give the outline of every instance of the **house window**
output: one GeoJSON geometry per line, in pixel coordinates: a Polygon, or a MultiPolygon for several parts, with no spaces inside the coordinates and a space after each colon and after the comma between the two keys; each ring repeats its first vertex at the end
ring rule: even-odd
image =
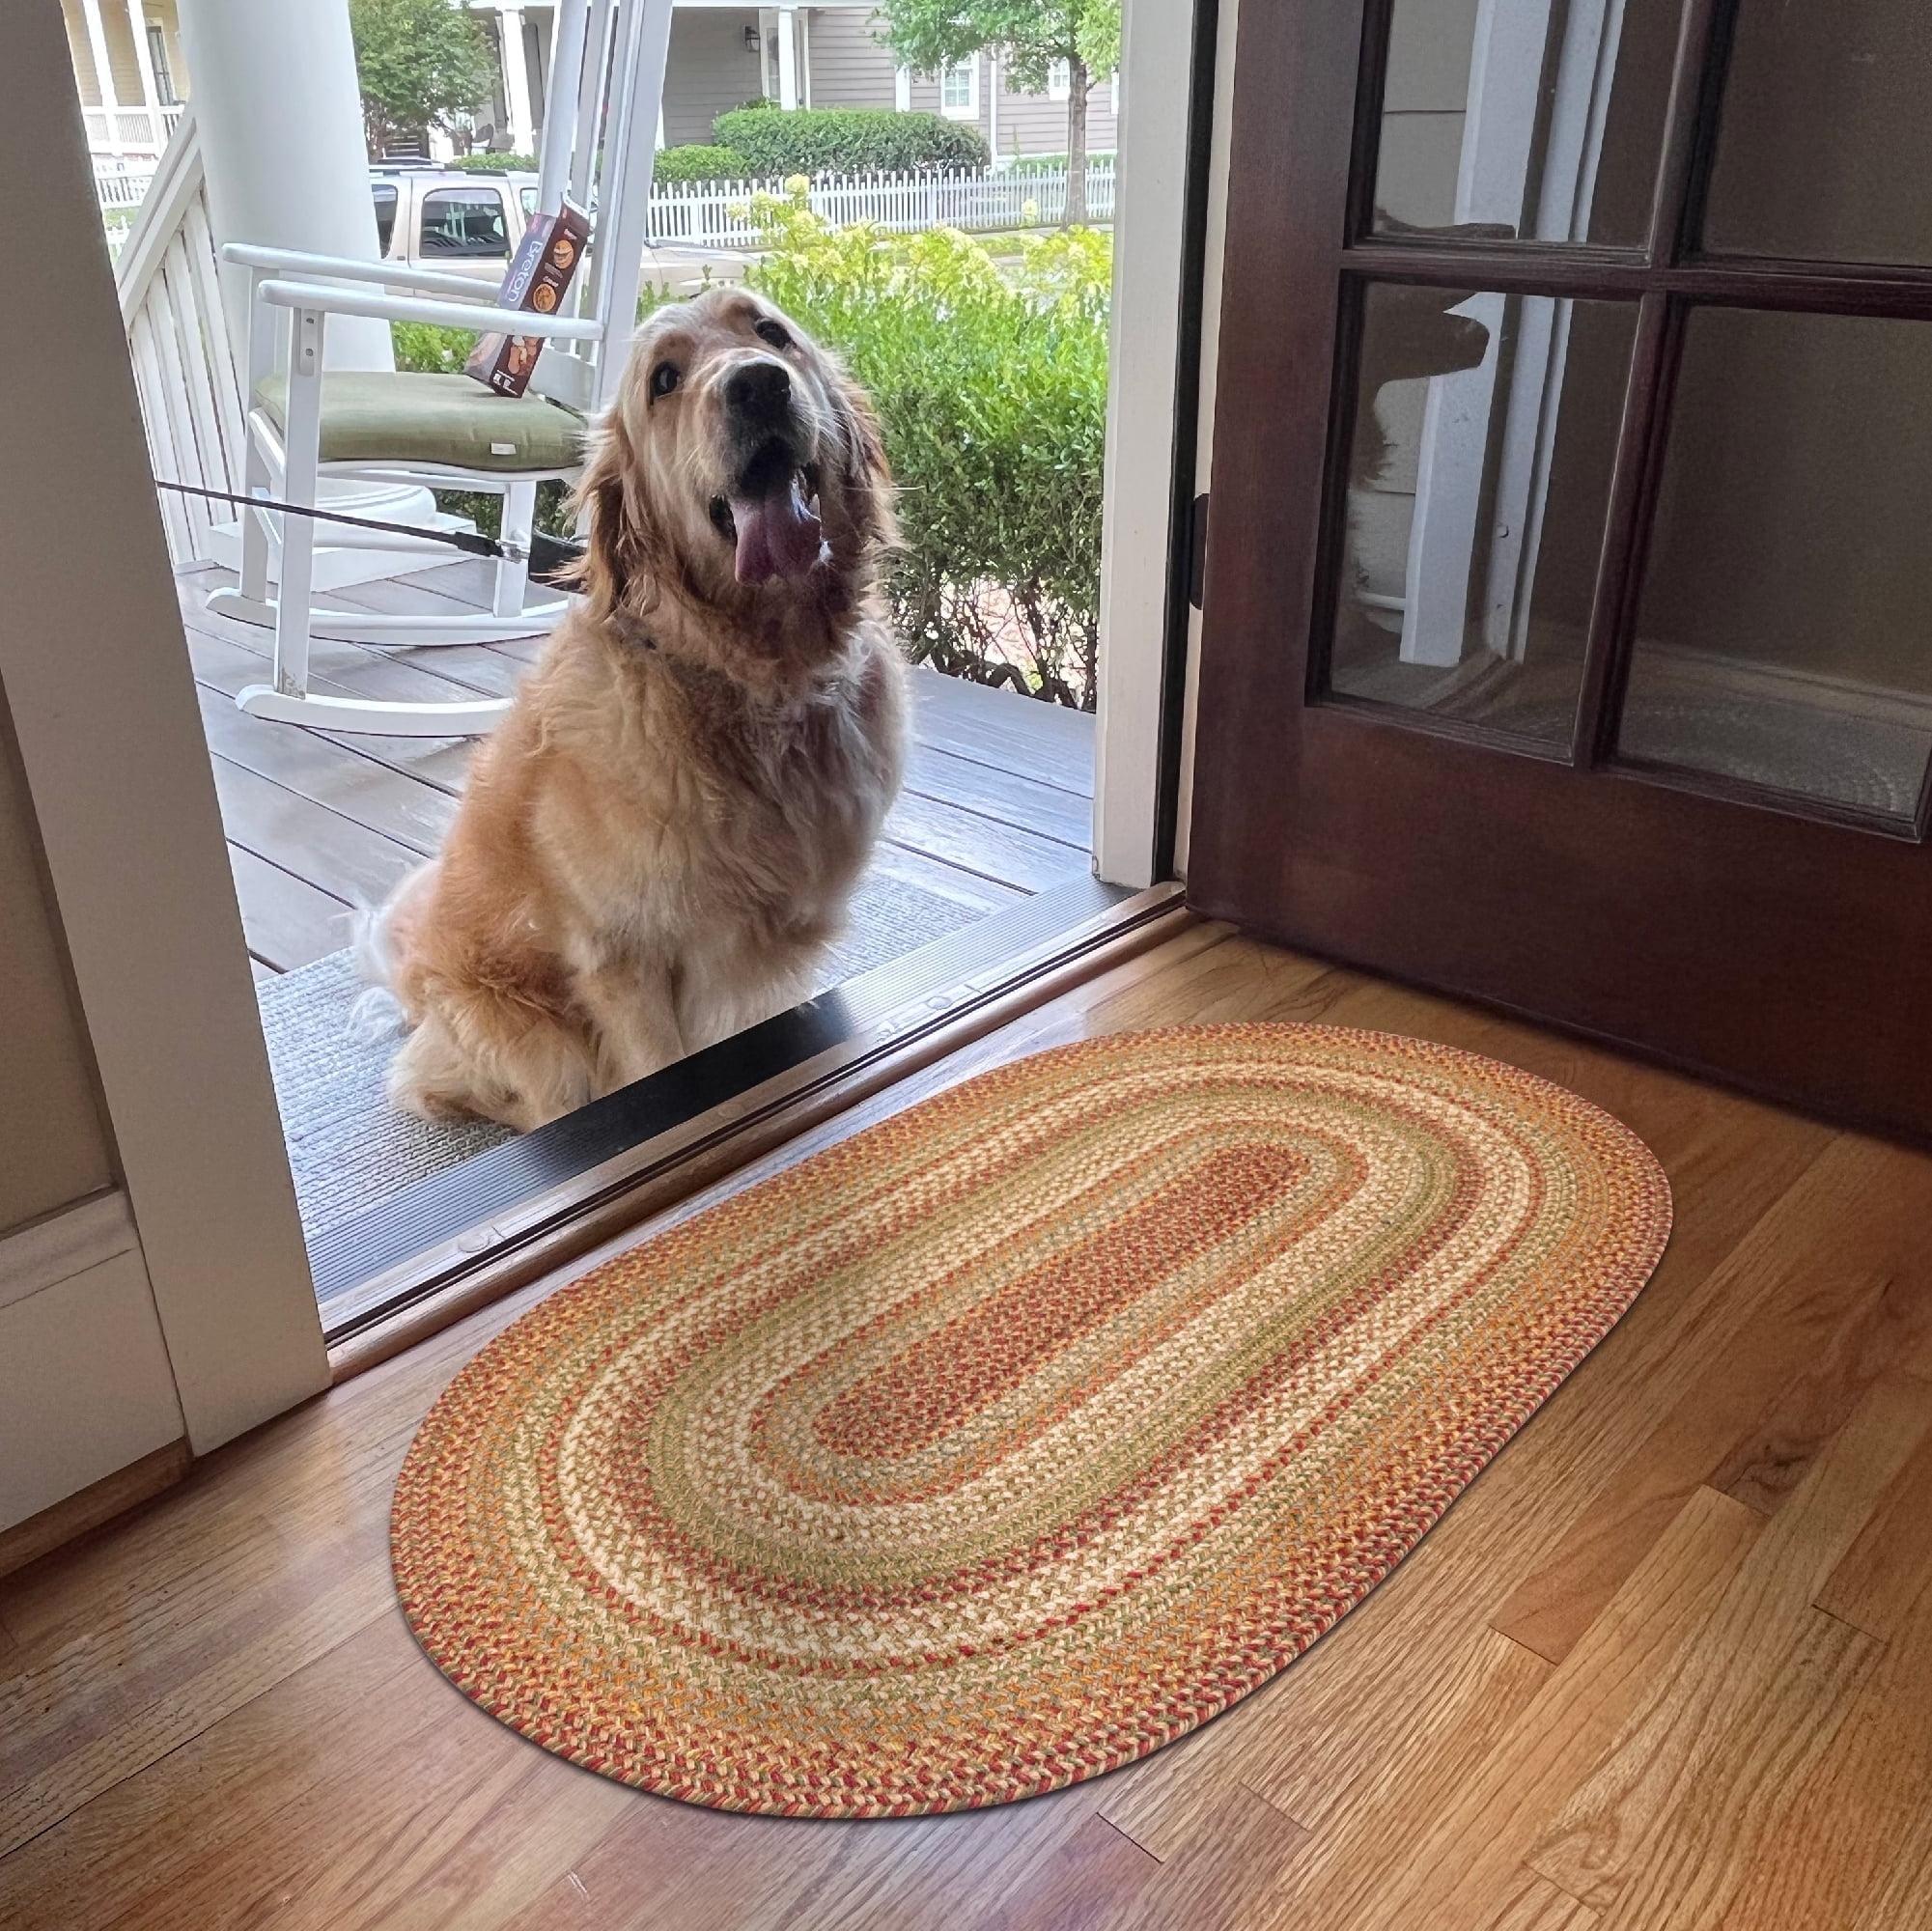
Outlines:
{"type": "Polygon", "coordinates": [[[979,111],[978,59],[976,54],[967,60],[948,65],[942,69],[939,77],[940,110],[946,117],[964,120],[977,120],[979,111]]]}
{"type": "Polygon", "coordinates": [[[1071,95],[1071,63],[1064,58],[1050,63],[1048,69],[1047,92],[1049,98],[1055,101],[1067,101],[1071,95]]]}
{"type": "Polygon", "coordinates": [[[181,104],[170,70],[164,31],[158,23],[147,22],[146,29],[152,69],[154,76],[157,103],[164,108],[181,104]]]}

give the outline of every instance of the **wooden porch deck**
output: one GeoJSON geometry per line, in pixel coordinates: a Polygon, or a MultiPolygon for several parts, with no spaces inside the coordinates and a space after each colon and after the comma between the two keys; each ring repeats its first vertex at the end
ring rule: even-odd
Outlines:
{"type": "MultiPolygon", "coordinates": [[[[229,577],[204,569],[180,583],[187,639],[250,957],[258,979],[292,970],[345,946],[350,908],[381,898],[416,862],[434,853],[455,810],[472,742],[331,735],[246,716],[233,706],[235,692],[266,677],[267,633],[209,612],[206,597],[229,577]]],[[[1093,778],[1092,717],[924,671],[915,673],[915,741],[907,781],[875,861],[875,874],[986,913],[1087,872],[1093,778]]],[[[509,692],[540,649],[535,638],[507,644],[380,649],[317,641],[312,660],[314,688],[334,693],[444,701],[509,692]]],[[[486,565],[465,560],[337,595],[342,604],[388,611],[484,605],[486,565]]]]}

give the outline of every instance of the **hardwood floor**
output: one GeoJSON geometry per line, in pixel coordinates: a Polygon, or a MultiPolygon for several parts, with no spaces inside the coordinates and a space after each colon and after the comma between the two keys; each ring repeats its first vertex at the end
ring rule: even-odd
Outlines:
{"type": "MultiPolygon", "coordinates": [[[[230,700],[245,686],[266,680],[266,632],[208,611],[205,597],[226,577],[207,570],[182,580],[181,604],[250,956],[268,974],[293,969],[344,946],[350,908],[382,897],[408,869],[438,848],[462,783],[469,743],[319,733],[242,715],[230,700]]],[[[1093,790],[1093,719],[1013,694],[915,672],[915,739],[907,782],[874,869],[885,879],[987,912],[1088,871],[1093,790]]],[[[438,700],[507,694],[537,653],[535,639],[509,644],[378,649],[318,641],[312,658],[313,686],[322,693],[438,700]]],[[[339,594],[344,605],[395,610],[483,606],[488,568],[472,559],[339,594]]]]}
{"type": "Polygon", "coordinates": [[[1632,1311],[1388,1581],[1300,1663],[1204,1730],[1112,1777],[1000,1810],[894,1824],[734,1818],[635,1794],[556,1761],[469,1706],[414,1649],[390,1593],[385,1536],[391,1480],[414,1426],[456,1367],[544,1288],[475,1316],[216,1456],[126,1523],[0,1582],[0,1917],[10,1926],[665,1927],[1214,1931],[1905,1931],[1932,1924],[1932,1158],[1829,1128],[1561,1037],[1200,928],[1027,1016],[761,1163],[765,1171],[975,1069],[1063,1039],[1174,1020],[1296,1019],[1395,1029],[1490,1052],[1588,1094],[1647,1138],[1670,1173],[1678,1218],[1668,1254],[1632,1311]]]}

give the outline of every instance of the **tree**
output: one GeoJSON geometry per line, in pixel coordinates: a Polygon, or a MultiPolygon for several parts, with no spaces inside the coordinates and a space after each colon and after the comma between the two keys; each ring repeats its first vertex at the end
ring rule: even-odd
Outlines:
{"type": "Polygon", "coordinates": [[[493,94],[498,69],[496,53],[483,25],[453,0],[349,0],[366,133],[372,156],[378,158],[397,136],[452,124],[493,94]]]}
{"type": "Polygon", "coordinates": [[[1111,73],[1119,66],[1120,0],[882,0],[882,39],[903,66],[929,73],[991,49],[1019,87],[1032,93],[1046,90],[1050,67],[1065,61],[1069,77],[1067,140],[1069,168],[1067,220],[1073,225],[1086,220],[1085,182],[1087,100],[1094,74],[1111,73]]]}

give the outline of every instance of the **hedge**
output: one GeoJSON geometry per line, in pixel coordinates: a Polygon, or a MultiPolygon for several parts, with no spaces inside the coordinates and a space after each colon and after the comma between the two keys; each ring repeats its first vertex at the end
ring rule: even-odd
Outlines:
{"type": "Polygon", "coordinates": [[[928,172],[987,166],[987,147],[976,130],[934,114],[904,113],[887,109],[809,109],[789,111],[769,105],[721,113],[714,124],[717,142],[743,156],[750,180],[829,172],[928,172]]]}
{"type": "Polygon", "coordinates": [[[449,165],[455,170],[476,173],[538,172],[539,166],[537,156],[518,153],[479,152],[453,157],[449,165]]]}
{"type": "Polygon", "coordinates": [[[743,182],[753,178],[747,159],[735,150],[720,145],[692,144],[666,148],[657,154],[654,164],[654,180],[658,182],[681,182],[717,181],[743,182]]]}
{"type": "Polygon", "coordinates": [[[1000,266],[981,243],[953,229],[891,236],[865,226],[832,229],[796,199],[757,198],[768,250],[747,277],[813,334],[838,350],[874,400],[899,491],[903,543],[886,582],[895,627],[910,657],[945,672],[1089,711],[1095,707],[1111,245],[1107,235],[1078,228],[1020,241],[1019,259],[1000,266]]]}
{"type": "MultiPolygon", "coordinates": [[[[1064,153],[1055,154],[1015,154],[1008,156],[1002,165],[1006,172],[1022,175],[1056,173],[1066,171],[1070,157],[1064,153]]],[[[1089,162],[1114,158],[1114,150],[1090,150],[1087,156],[1089,162]]]]}

